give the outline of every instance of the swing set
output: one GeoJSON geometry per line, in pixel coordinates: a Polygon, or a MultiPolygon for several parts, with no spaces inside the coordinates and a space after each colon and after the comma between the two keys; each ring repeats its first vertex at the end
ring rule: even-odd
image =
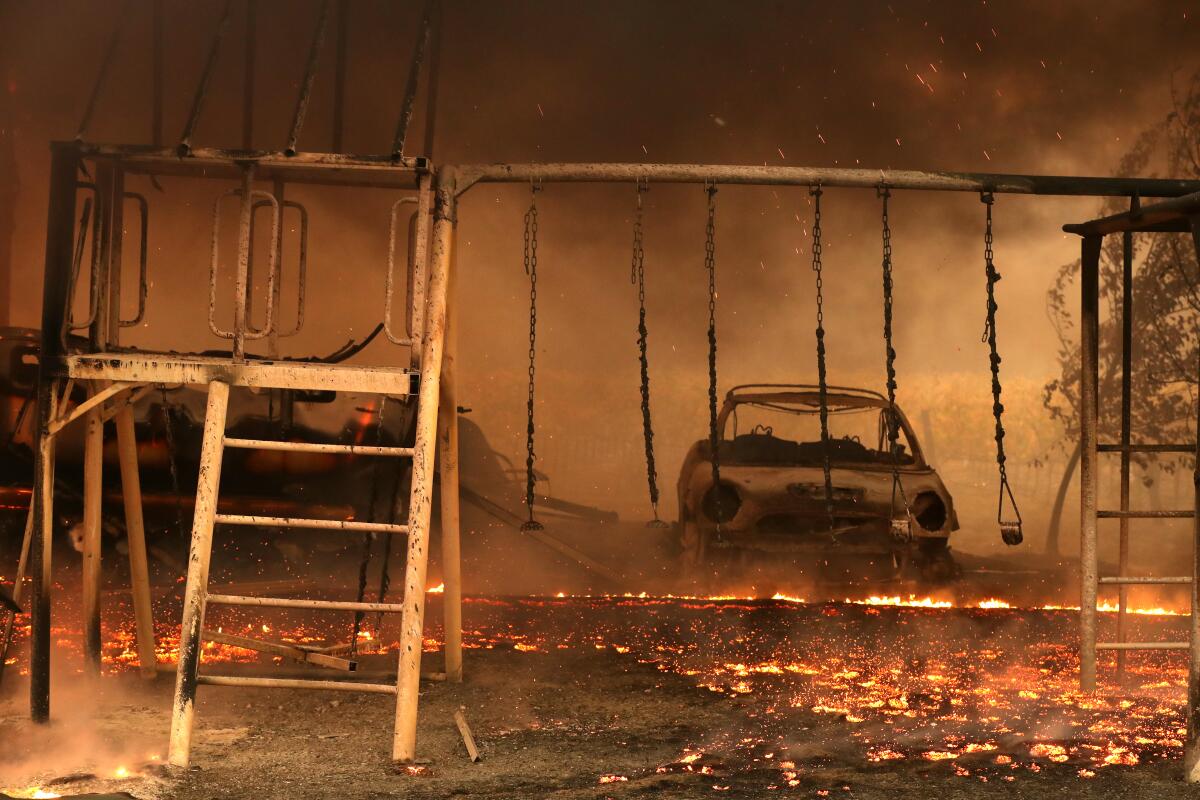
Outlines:
{"type": "MultiPolygon", "coordinates": [[[[913,513],[900,475],[900,427],[896,405],[897,373],[893,329],[893,254],[889,210],[891,187],[883,180],[875,187],[881,206],[883,321],[887,408],[884,416],[891,467],[891,511],[889,526],[893,538],[910,543],[913,539],[913,513]]],[[[984,270],[986,282],[985,326],[982,340],[988,345],[999,486],[996,519],[1003,543],[1012,547],[1023,542],[1022,518],[1007,475],[1000,366],[1002,361],[997,344],[995,287],[1001,277],[993,262],[993,190],[984,189],[979,193],[986,210],[984,233],[984,270]]],[[[660,518],[650,390],[643,225],[643,195],[649,188],[649,181],[639,174],[635,179],[636,204],[634,213],[631,282],[636,286],[638,303],[637,341],[648,497],[652,517],[648,527],[668,528],[660,518]]],[[[824,277],[821,202],[824,190],[819,180],[808,188],[813,203],[812,260],[816,306],[815,344],[817,363],[821,454],[825,506],[830,540],[836,542],[841,531],[836,520],[829,425],[829,393],[824,312],[824,277]]],[[[529,328],[525,504],[529,516],[520,529],[525,532],[545,529],[535,514],[535,439],[538,231],[537,195],[543,189],[540,180],[530,179],[531,201],[524,218],[524,267],[529,280],[529,328]]],[[[706,200],[704,269],[707,277],[708,320],[707,333],[709,433],[708,442],[713,487],[721,487],[721,434],[718,422],[718,390],[716,309],[717,303],[715,242],[717,182],[705,178],[703,184],[706,200]]],[[[722,523],[728,521],[721,507],[721,491],[711,492],[716,539],[722,538],[722,523]]]]}

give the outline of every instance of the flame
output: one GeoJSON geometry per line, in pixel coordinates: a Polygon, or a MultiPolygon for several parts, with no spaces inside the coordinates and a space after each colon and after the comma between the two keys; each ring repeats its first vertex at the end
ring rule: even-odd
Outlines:
{"type": "Polygon", "coordinates": [[[444,582],[436,586],[426,589],[426,594],[439,594],[444,593],[445,589],[444,582]]]}
{"type": "Polygon", "coordinates": [[[928,596],[919,599],[911,595],[906,599],[902,599],[898,596],[872,596],[861,600],[845,599],[844,602],[848,604],[876,606],[886,606],[932,608],[952,608],[954,604],[950,601],[940,600],[935,600],[928,596]]]}

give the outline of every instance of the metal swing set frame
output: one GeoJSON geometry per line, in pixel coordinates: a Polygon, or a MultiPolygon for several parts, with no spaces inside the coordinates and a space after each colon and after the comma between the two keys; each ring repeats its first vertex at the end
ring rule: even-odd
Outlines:
{"type": "MultiPolygon", "coordinates": [[[[280,150],[252,149],[253,68],[246,71],[243,147],[235,150],[192,146],[192,138],[232,6],[226,7],[185,128],[175,148],[162,146],[161,2],[155,2],[153,145],[109,145],[84,142],[95,91],[76,140],[52,144],[36,423],[35,471],[28,546],[32,580],[31,707],[33,720],[44,722],[50,717],[51,559],[54,439],[64,426],[83,419],[88,425],[85,503],[85,657],[99,671],[99,473],[104,419],[116,418],[143,673],[152,674],[154,646],[130,404],[151,386],[186,383],[210,388],[205,450],[192,534],[170,761],[186,766],[198,684],[274,686],[285,688],[356,688],[398,696],[392,758],[414,761],[424,613],[425,583],[435,459],[440,459],[447,680],[462,679],[458,483],[454,244],[461,198],[479,183],[597,183],[785,186],[882,190],[1173,199],[1067,229],[1083,236],[1082,307],[1082,655],[1081,686],[1093,690],[1096,678],[1096,594],[1101,583],[1191,583],[1193,607],[1190,652],[1186,761],[1188,780],[1200,780],[1200,600],[1200,488],[1193,510],[1165,512],[1130,512],[1125,490],[1120,511],[1097,511],[1097,452],[1121,452],[1125,489],[1130,452],[1196,452],[1196,445],[1132,445],[1129,440],[1129,334],[1126,326],[1123,436],[1120,444],[1097,444],[1098,259],[1100,238],[1112,232],[1190,230],[1200,247],[1200,182],[1166,179],[705,164],[595,163],[436,165],[427,157],[404,156],[404,144],[436,4],[426,6],[392,151],[375,156],[300,151],[297,147],[330,10],[323,4],[287,144],[280,150]],[[409,540],[403,603],[376,604],[207,595],[206,583],[214,522],[365,531],[362,523],[248,517],[235,520],[215,514],[221,446],[278,446],[223,440],[223,397],[231,386],[279,389],[320,388],[417,398],[416,440],[405,452],[374,453],[413,459],[408,525],[393,527],[409,540]],[[256,202],[269,202],[276,227],[287,184],[355,187],[414,193],[417,216],[415,256],[408,268],[410,329],[403,337],[390,331],[391,290],[383,311],[391,340],[413,348],[409,367],[324,364],[277,359],[278,326],[251,329],[249,231],[256,202]],[[229,356],[190,356],[149,348],[136,350],[120,345],[122,219],[127,175],[240,182],[240,226],[233,328],[223,333],[233,344],[229,356]],[[198,674],[204,604],[212,603],[395,612],[403,616],[396,685],[211,677],[198,674]],[[1097,578],[1096,519],[1110,517],[1124,521],[1135,516],[1194,518],[1197,556],[1191,576],[1166,579],[1097,578]],[[77,200],[85,167],[94,175],[94,204],[101,235],[92,273],[96,281],[86,344],[67,346],[77,244],[77,200]],[[272,358],[247,357],[244,341],[259,335],[269,340],[272,358]],[[89,400],[69,408],[70,388],[89,381],[94,389],[89,400]],[[254,182],[270,182],[271,192],[260,195],[254,182]]],[[[339,0],[333,150],[340,150],[346,59],[346,2],[339,0]]],[[[432,131],[435,71],[431,65],[426,150],[432,131]]],[[[145,270],[139,289],[139,317],[145,312],[145,270]]],[[[275,293],[278,258],[270,266],[275,293]]],[[[253,62],[253,26],[246,61],[253,62]]],[[[1133,274],[1127,257],[1126,294],[1133,274]]]]}

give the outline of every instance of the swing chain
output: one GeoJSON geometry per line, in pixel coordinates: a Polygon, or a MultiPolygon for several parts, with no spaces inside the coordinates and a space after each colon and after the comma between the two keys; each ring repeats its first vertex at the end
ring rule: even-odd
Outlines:
{"type": "Polygon", "coordinates": [[[997,517],[1003,541],[1009,546],[1020,544],[1023,539],[1021,516],[1007,476],[1004,446],[1005,431],[1002,420],[1004,407],[1001,401],[1002,389],[1000,378],[1001,359],[997,348],[996,314],[998,307],[995,297],[995,285],[1002,277],[994,266],[992,209],[994,202],[993,192],[983,192],[980,199],[986,205],[986,218],[984,244],[985,269],[987,284],[987,305],[984,331],[982,340],[989,345],[992,381],[993,411],[995,423],[996,458],[1000,482],[997,517]],[[1004,508],[1006,496],[1016,519],[1004,520],[1004,508]]]}
{"type": "Polygon", "coordinates": [[[534,419],[535,403],[536,347],[537,319],[537,252],[538,214],[535,197],[541,186],[531,181],[531,203],[524,217],[524,267],[530,281],[530,290],[527,415],[526,501],[528,509],[528,519],[522,526],[522,530],[539,530],[543,527],[534,518],[535,486],[535,424],[534,419]]]}
{"type": "Polygon", "coordinates": [[[651,417],[648,351],[648,331],[646,323],[643,234],[643,205],[642,194],[650,187],[639,178],[636,185],[636,207],[634,220],[631,273],[631,282],[636,283],[639,306],[638,335],[641,405],[647,473],[648,492],[653,514],[651,525],[657,527],[660,523],[658,511],[659,493],[653,441],[654,436],[651,417]]]}
{"type": "Polygon", "coordinates": [[[712,493],[713,503],[712,514],[716,524],[716,535],[720,538],[723,515],[721,505],[719,453],[717,359],[716,307],[715,242],[716,184],[706,182],[707,204],[705,255],[705,267],[708,278],[708,301],[709,319],[707,332],[709,345],[708,359],[709,373],[709,433],[713,488],[712,493]]]}
{"type": "Polygon", "coordinates": [[[883,310],[884,314],[883,333],[885,341],[888,409],[887,414],[887,437],[892,464],[892,509],[891,532],[894,538],[911,541],[910,509],[899,472],[899,454],[897,448],[899,436],[899,421],[896,409],[895,395],[897,387],[895,364],[896,355],[893,338],[893,301],[892,250],[889,211],[890,190],[885,184],[877,188],[877,195],[882,201],[882,244],[883,310]],[[902,518],[895,515],[897,494],[903,504],[904,514],[902,518]]]}
{"type": "Polygon", "coordinates": [[[812,269],[815,274],[816,300],[816,330],[819,394],[819,409],[822,449],[822,460],[826,509],[831,537],[834,533],[835,525],[831,463],[829,447],[827,381],[825,339],[825,331],[823,325],[823,274],[821,216],[820,202],[822,194],[822,187],[818,184],[810,189],[810,194],[814,200],[814,211],[812,255],[812,269]]]}

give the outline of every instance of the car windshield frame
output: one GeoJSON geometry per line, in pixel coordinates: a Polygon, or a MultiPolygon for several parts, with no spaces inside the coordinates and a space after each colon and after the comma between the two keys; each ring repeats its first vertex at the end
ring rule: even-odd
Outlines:
{"type": "MultiPolygon", "coordinates": [[[[738,406],[756,406],[772,411],[800,416],[809,415],[817,416],[820,412],[820,401],[818,392],[797,389],[792,391],[752,392],[741,394],[730,392],[718,416],[717,426],[722,442],[730,442],[730,419],[735,417],[738,406]]],[[[872,410],[886,412],[890,405],[885,397],[863,390],[853,390],[854,393],[828,392],[826,400],[830,415],[872,410]]],[[[900,407],[896,405],[894,409],[897,421],[909,446],[905,458],[897,465],[902,469],[928,469],[923,451],[912,427],[900,407]]],[[[841,460],[834,457],[831,462],[841,466],[890,469],[892,465],[886,457],[876,461],[841,460]]],[[[870,452],[881,452],[869,447],[870,452]]]]}

